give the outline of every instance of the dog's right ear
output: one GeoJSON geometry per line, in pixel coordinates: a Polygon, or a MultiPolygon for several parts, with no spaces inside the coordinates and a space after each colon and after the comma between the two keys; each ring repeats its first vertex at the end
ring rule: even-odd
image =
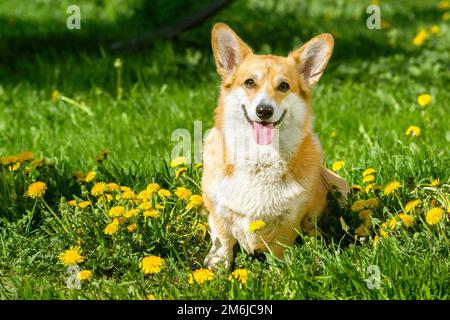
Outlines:
{"type": "Polygon", "coordinates": [[[212,47],[217,70],[217,71],[222,78],[226,78],[232,74],[247,55],[252,53],[251,48],[242,41],[230,27],[223,23],[217,23],[213,26],[212,33],[212,47]]]}

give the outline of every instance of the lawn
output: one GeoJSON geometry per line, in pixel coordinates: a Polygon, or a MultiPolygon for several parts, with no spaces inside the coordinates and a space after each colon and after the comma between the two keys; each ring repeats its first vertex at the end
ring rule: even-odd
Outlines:
{"type": "Polygon", "coordinates": [[[380,1],[382,29],[370,30],[366,27],[368,1],[236,1],[208,21],[170,40],[153,39],[140,48],[111,49],[111,44],[139,36],[176,18],[168,8],[145,10],[144,1],[81,1],[81,30],[67,30],[65,22],[70,1],[0,2],[0,299],[415,299],[450,299],[450,120],[450,1],[380,1]],[[203,133],[212,126],[219,85],[210,47],[210,29],[218,20],[229,24],[257,52],[284,55],[319,33],[330,32],[335,38],[335,50],[329,65],[313,93],[314,128],[325,150],[324,165],[337,171],[354,187],[345,209],[334,205],[313,234],[300,234],[296,245],[287,249],[285,262],[268,255],[250,256],[238,249],[232,276],[221,270],[212,275],[200,268],[211,244],[205,215],[199,202],[200,161],[174,163],[172,133],[177,129],[188,129],[194,141],[194,121],[200,121],[203,133]],[[46,189],[41,189],[34,182],[44,182],[46,189]]]}

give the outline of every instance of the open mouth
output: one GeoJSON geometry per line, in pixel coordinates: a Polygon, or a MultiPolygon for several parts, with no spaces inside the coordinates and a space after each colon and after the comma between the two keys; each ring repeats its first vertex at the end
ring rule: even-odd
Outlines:
{"type": "Polygon", "coordinates": [[[273,129],[281,123],[285,116],[287,112],[285,109],[279,120],[275,122],[260,122],[252,121],[249,117],[246,110],[245,106],[241,105],[245,117],[248,122],[252,127],[253,131],[253,136],[256,142],[261,145],[266,145],[271,144],[273,136],[273,129]]]}

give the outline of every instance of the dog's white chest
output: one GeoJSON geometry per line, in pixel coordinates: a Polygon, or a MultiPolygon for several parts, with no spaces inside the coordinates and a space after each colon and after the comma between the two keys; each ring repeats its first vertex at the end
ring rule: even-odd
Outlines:
{"type": "Polygon", "coordinates": [[[236,167],[232,175],[226,177],[217,183],[214,192],[214,196],[217,207],[226,215],[225,211],[229,211],[253,220],[260,219],[271,219],[279,216],[288,214],[296,209],[304,199],[305,189],[288,174],[281,165],[275,164],[259,164],[250,168],[246,166],[240,167],[236,167]]]}

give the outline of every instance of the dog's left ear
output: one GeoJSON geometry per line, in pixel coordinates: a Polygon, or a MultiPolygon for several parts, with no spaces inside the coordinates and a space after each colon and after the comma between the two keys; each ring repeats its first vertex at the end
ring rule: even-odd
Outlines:
{"type": "Polygon", "coordinates": [[[298,64],[300,73],[302,74],[306,84],[310,87],[314,86],[318,82],[328,63],[333,51],[334,41],[331,34],[322,34],[315,37],[306,43],[301,47],[290,54],[290,56],[294,58],[298,64]]]}

